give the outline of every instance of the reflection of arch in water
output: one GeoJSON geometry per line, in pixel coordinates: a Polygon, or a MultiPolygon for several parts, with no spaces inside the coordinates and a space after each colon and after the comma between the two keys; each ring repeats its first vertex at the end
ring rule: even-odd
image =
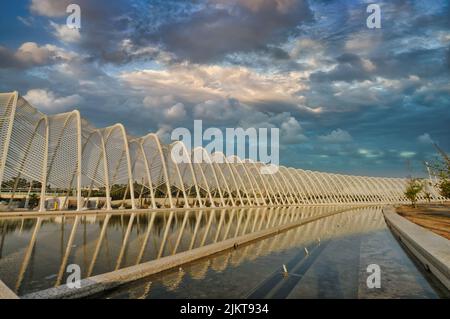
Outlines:
{"type": "Polygon", "coordinates": [[[162,277],[162,281],[163,285],[167,288],[168,291],[172,291],[176,289],[182,281],[184,277],[185,273],[185,271],[181,268],[177,271],[171,272],[162,277]]]}
{"type": "Polygon", "coordinates": [[[201,261],[193,264],[189,266],[188,271],[189,275],[194,279],[201,280],[199,279],[204,279],[211,263],[212,262],[208,259],[201,261]]]}
{"type": "MultiPolygon", "coordinates": [[[[304,225],[270,238],[255,243],[220,255],[211,259],[203,261],[190,267],[189,273],[193,279],[201,280],[205,278],[209,265],[215,272],[223,272],[226,268],[231,266],[236,267],[244,262],[254,260],[259,257],[268,255],[275,251],[279,252],[297,247],[299,248],[319,245],[327,240],[339,238],[341,236],[353,236],[363,233],[378,231],[385,228],[384,220],[379,208],[372,208],[368,209],[359,209],[330,216],[304,225]]],[[[317,207],[316,212],[312,212],[313,215],[324,208],[322,207],[317,207]]]]}
{"type": "MultiPolygon", "coordinates": [[[[94,275],[100,252],[109,246],[111,256],[115,257],[111,270],[117,269],[170,255],[223,240],[298,221],[310,217],[336,212],[343,207],[310,206],[302,208],[282,208],[238,210],[224,210],[181,212],[164,212],[134,213],[127,216],[126,222],[120,223],[120,215],[113,219],[111,214],[100,215],[96,218],[98,222],[97,237],[88,243],[91,248],[83,252],[88,268],[82,272],[84,277],[94,275]],[[118,244],[111,246],[109,243],[117,232],[123,234],[118,244]]],[[[279,235],[277,240],[264,240],[256,244],[236,250],[233,257],[223,258],[224,262],[236,265],[259,256],[299,245],[299,239],[304,243],[317,241],[317,237],[325,240],[333,236],[356,234],[361,230],[372,231],[383,225],[383,220],[375,209],[361,210],[338,214],[305,225],[279,235]],[[326,233],[337,225],[345,225],[330,233],[326,233]]],[[[64,270],[69,260],[76,263],[81,253],[82,245],[77,244],[76,240],[81,219],[81,214],[73,218],[60,220],[64,223],[70,222],[69,232],[55,284],[60,285],[64,277],[64,270]]],[[[19,291],[32,254],[41,253],[33,251],[39,233],[43,218],[39,217],[36,221],[19,273],[16,284],[16,290],[19,291]]],[[[219,260],[213,260],[214,270],[224,269],[225,265],[221,266],[219,260]]],[[[204,274],[206,270],[202,267],[198,274],[204,274]]],[[[105,272],[105,264],[101,268],[105,272]]]]}

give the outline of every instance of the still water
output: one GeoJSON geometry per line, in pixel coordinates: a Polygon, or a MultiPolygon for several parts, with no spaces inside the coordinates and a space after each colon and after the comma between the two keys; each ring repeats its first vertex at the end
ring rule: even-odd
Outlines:
{"type": "MultiPolygon", "coordinates": [[[[323,218],[269,238],[187,265],[179,269],[147,278],[97,297],[116,298],[323,298],[335,297],[342,298],[402,297],[425,298],[448,297],[444,289],[427,276],[402,249],[386,227],[380,208],[349,209],[345,212],[323,218]],[[367,289],[367,267],[370,263],[379,265],[382,272],[382,284],[380,289],[367,289]],[[289,276],[282,275],[282,265],[286,265],[289,276]]],[[[0,279],[20,295],[63,284],[69,274],[65,272],[67,265],[76,264],[80,266],[83,278],[111,271],[275,226],[301,220],[313,216],[326,215],[344,208],[331,206],[292,208],[266,209],[215,210],[183,212],[146,212],[131,214],[119,214],[60,216],[16,219],[0,219],[0,279]]]]}
{"type": "Polygon", "coordinates": [[[365,208],[352,210],[315,221],[261,241],[196,262],[179,269],[156,275],[96,297],[111,298],[450,298],[449,292],[409,256],[405,252],[392,235],[386,225],[380,208],[365,208]],[[367,283],[368,276],[367,267],[374,264],[379,265],[381,272],[381,288],[368,288],[367,283]],[[283,264],[287,269],[289,274],[283,273],[283,264]]]}
{"type": "Polygon", "coordinates": [[[0,217],[0,279],[19,295],[23,295],[32,292],[64,284],[69,273],[65,271],[70,264],[76,264],[80,266],[83,278],[108,272],[125,267],[156,259],[223,240],[314,216],[325,214],[342,209],[342,207],[306,207],[300,208],[217,210],[173,212],[145,212],[122,214],[83,214],[71,216],[53,216],[13,219],[0,217]]]}

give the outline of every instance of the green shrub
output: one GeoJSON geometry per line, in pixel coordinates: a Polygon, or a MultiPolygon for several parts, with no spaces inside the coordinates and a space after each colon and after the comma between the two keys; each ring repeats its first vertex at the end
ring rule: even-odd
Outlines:
{"type": "Polygon", "coordinates": [[[407,187],[406,185],[405,195],[411,202],[412,206],[415,207],[417,201],[417,197],[419,193],[423,190],[424,186],[422,181],[421,180],[416,178],[413,178],[408,181],[407,187]]]}

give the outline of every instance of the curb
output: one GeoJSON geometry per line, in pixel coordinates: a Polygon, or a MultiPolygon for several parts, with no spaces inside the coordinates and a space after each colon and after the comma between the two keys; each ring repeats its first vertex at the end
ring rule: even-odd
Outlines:
{"type": "Polygon", "coordinates": [[[391,229],[393,233],[408,249],[416,258],[422,262],[425,268],[429,271],[450,291],[450,241],[426,229],[411,222],[398,214],[393,206],[387,206],[382,210],[387,224],[391,229]]]}
{"type": "Polygon", "coordinates": [[[8,286],[6,286],[0,279],[0,299],[19,299],[19,297],[11,290],[10,290],[8,286]]]}
{"type": "Polygon", "coordinates": [[[174,208],[160,208],[152,209],[154,208],[144,209],[139,208],[137,209],[123,209],[105,210],[101,209],[77,211],[75,210],[48,211],[44,212],[32,211],[0,211],[0,220],[5,219],[25,218],[44,217],[68,216],[87,215],[105,215],[109,214],[114,215],[120,215],[136,213],[148,213],[155,212],[159,213],[172,212],[199,211],[212,210],[219,211],[223,210],[244,209],[263,209],[286,208],[299,207],[297,208],[308,207],[326,207],[331,206],[356,207],[379,206],[385,205],[388,203],[328,203],[306,204],[276,205],[246,206],[209,207],[174,208]]]}

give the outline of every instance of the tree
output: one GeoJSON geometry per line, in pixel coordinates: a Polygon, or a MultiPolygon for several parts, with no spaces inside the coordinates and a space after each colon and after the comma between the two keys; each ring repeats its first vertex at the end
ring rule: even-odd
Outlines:
{"type": "Polygon", "coordinates": [[[32,209],[38,206],[39,202],[39,197],[35,194],[31,194],[29,198],[28,207],[28,208],[32,209]]]}
{"type": "Polygon", "coordinates": [[[436,184],[439,189],[440,195],[446,198],[450,198],[450,158],[438,145],[434,144],[434,145],[441,157],[440,159],[436,160],[434,164],[432,165],[432,169],[435,175],[439,176],[439,182],[436,184]]]}
{"type": "Polygon", "coordinates": [[[430,192],[426,191],[424,191],[424,197],[427,201],[429,204],[431,201],[432,197],[430,192]]]}
{"type": "Polygon", "coordinates": [[[408,182],[407,187],[406,185],[405,195],[411,202],[412,206],[415,207],[417,200],[417,195],[423,190],[424,186],[421,180],[416,178],[411,178],[408,182]]]}
{"type": "Polygon", "coordinates": [[[450,199],[450,179],[442,179],[442,177],[439,183],[438,182],[439,191],[441,195],[442,196],[446,198],[450,199]]]}

